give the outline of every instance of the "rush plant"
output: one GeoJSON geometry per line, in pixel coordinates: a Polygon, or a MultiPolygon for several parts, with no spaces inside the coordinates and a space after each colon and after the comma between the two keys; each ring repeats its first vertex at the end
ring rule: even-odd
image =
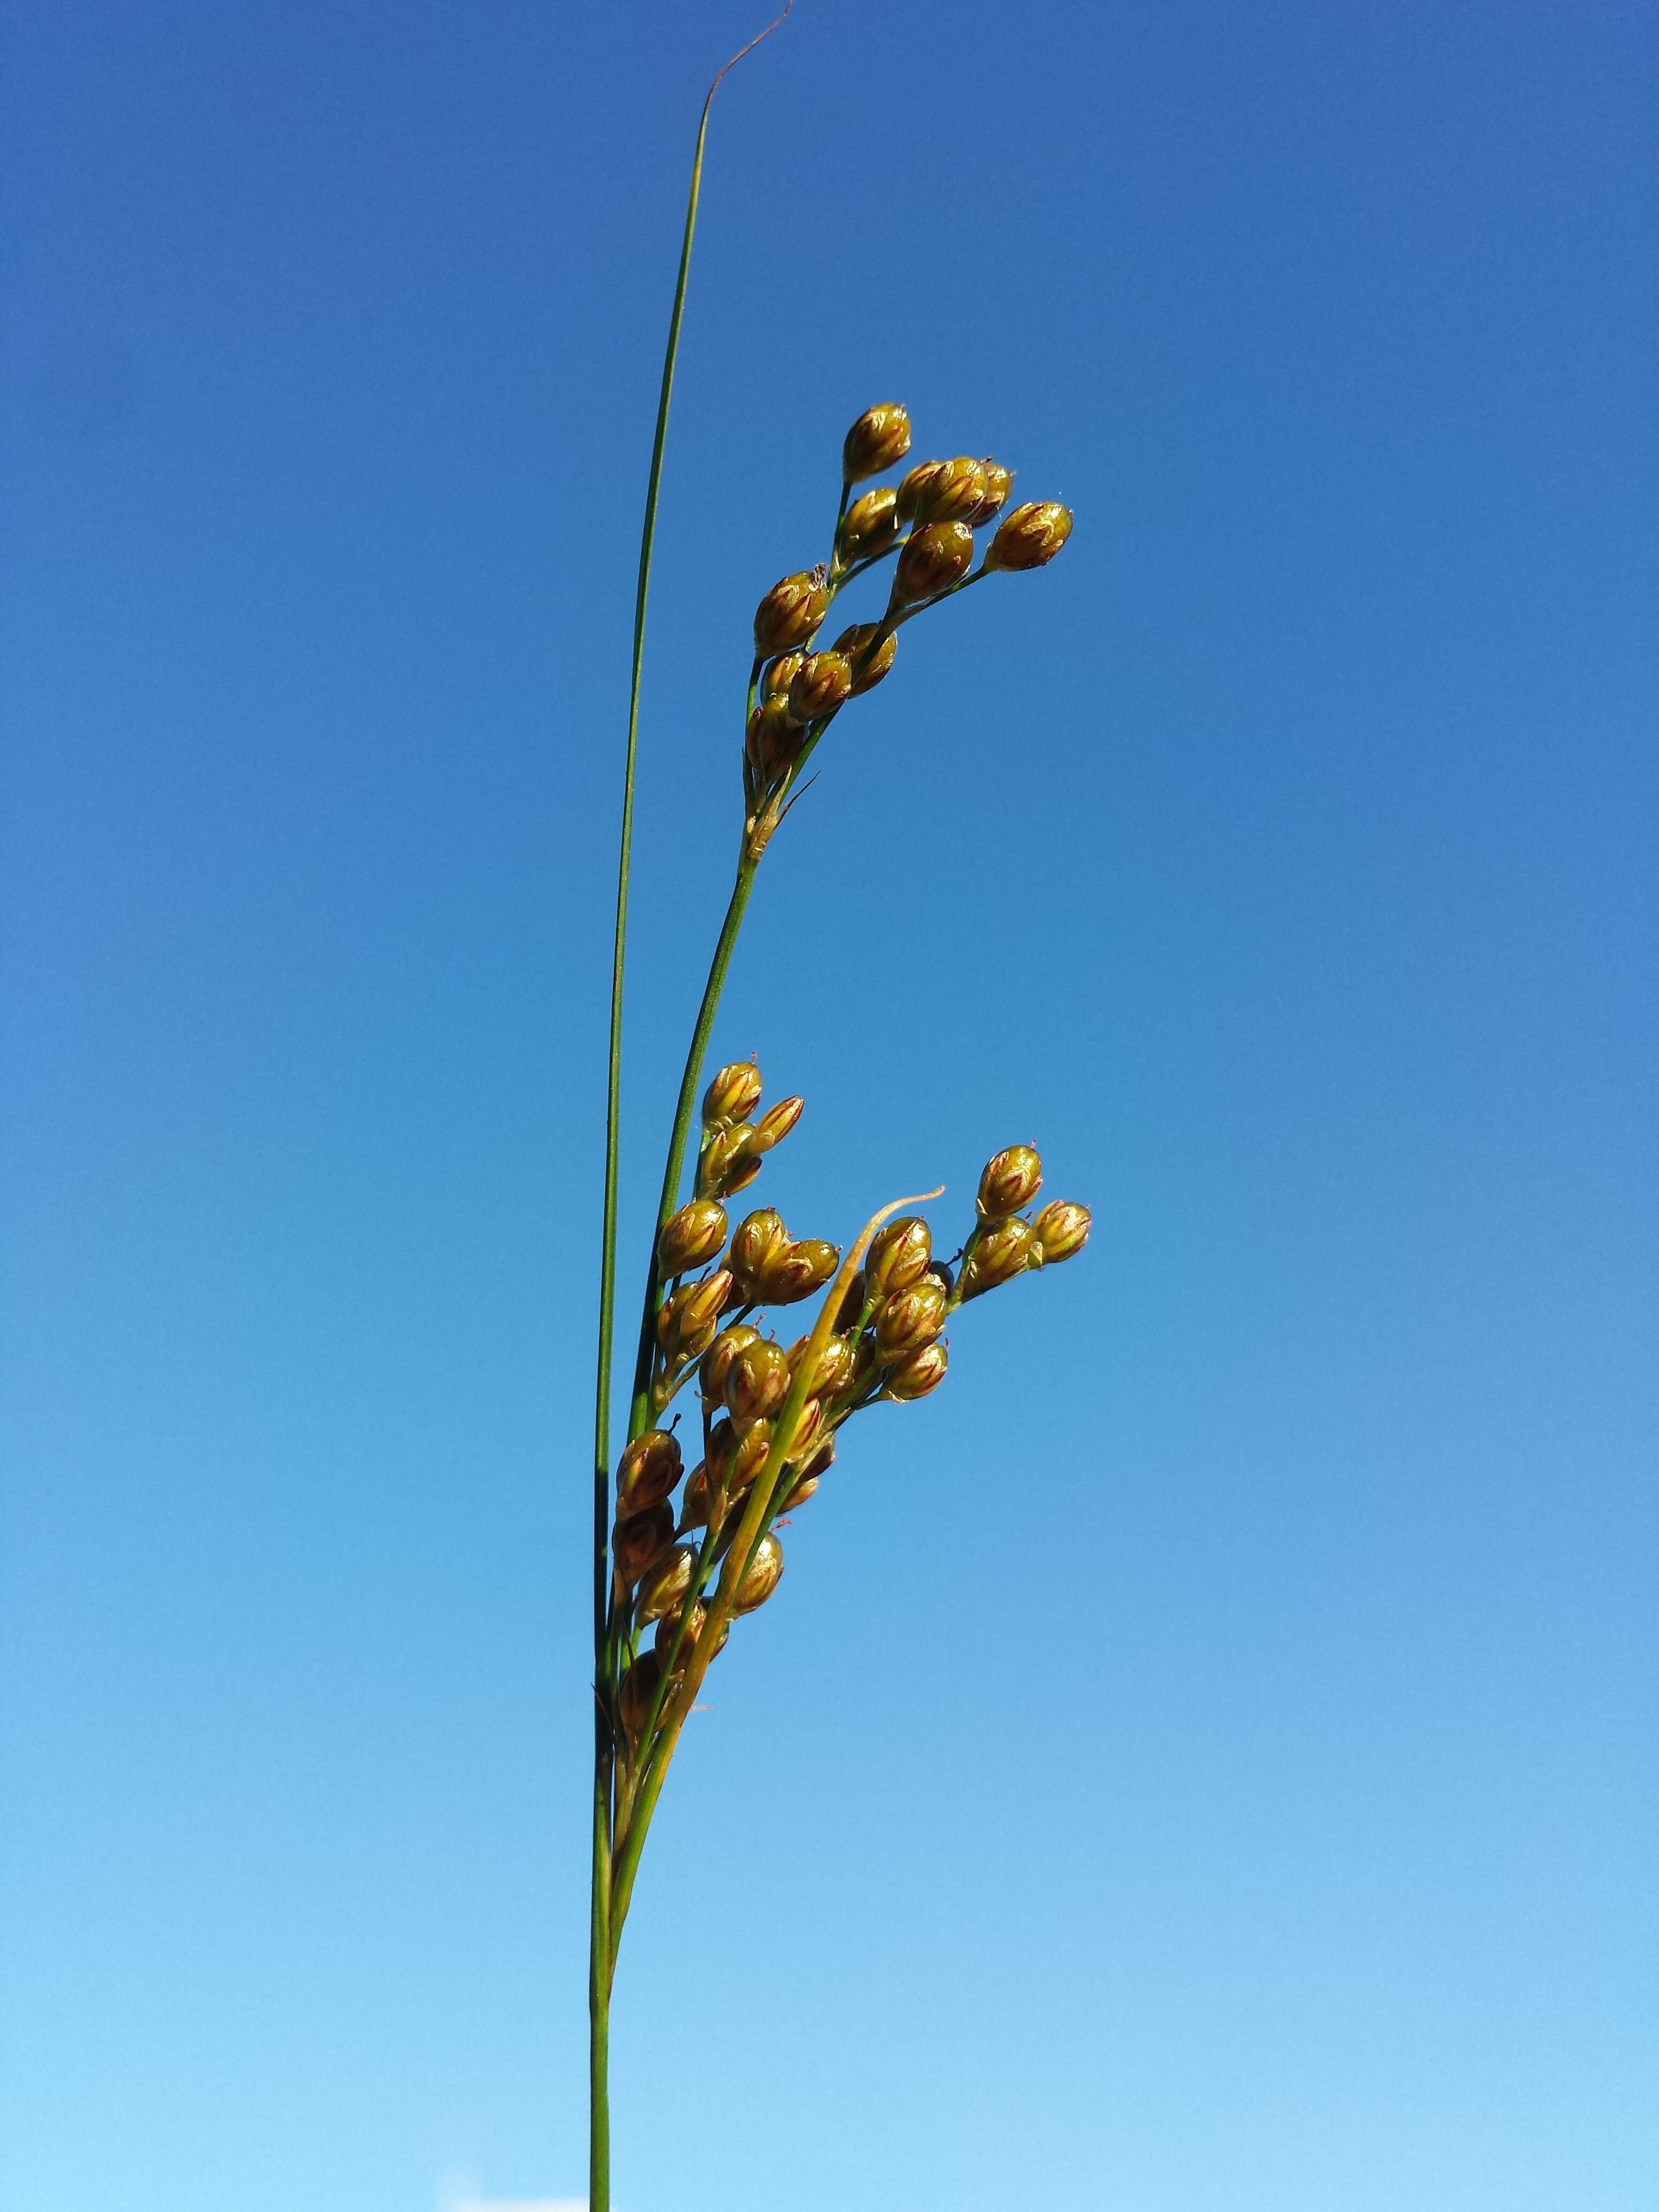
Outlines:
{"type": "Polygon", "coordinates": [[[916,1206],[940,1191],[882,1206],[847,1246],[792,1235],[774,1208],[734,1209],[803,1112],[799,1096],[765,1106],[759,1067],[740,1061],[702,1076],[717,1008],[757,872],[838,718],[894,671],[902,629],[989,579],[1041,569],[1061,550],[1073,528],[1068,509],[1048,501],[1011,505],[1012,472],[996,461],[960,456],[909,465],[912,426],[902,405],[872,405],[847,432],[827,557],[773,584],[757,606],[732,786],[740,804],[733,884],[685,1059],[646,1275],[625,1439],[612,1467],[611,1433],[622,1007],[641,669],[658,491],[715,78],[698,130],[647,495],[636,597],[613,967],[594,1449],[594,1774],[591,1940],[591,2212],[609,2212],[608,2050],[610,2006],[620,1942],[650,1824],[688,1716],[733,1629],[772,1598],[784,1569],[779,1522],[810,1500],[835,1465],[841,1432],[857,1414],[927,1397],[946,1377],[948,1323],[962,1305],[1079,1252],[1090,1233],[1087,1208],[1062,1200],[1036,1207],[1043,1170],[1031,1146],[1011,1145],[984,1166],[972,1216],[942,1247],[916,1206]],[[823,639],[842,590],[879,571],[888,579],[884,607],[823,639]],[[817,1296],[811,1326],[786,1343],[785,1315],[817,1296]]]}

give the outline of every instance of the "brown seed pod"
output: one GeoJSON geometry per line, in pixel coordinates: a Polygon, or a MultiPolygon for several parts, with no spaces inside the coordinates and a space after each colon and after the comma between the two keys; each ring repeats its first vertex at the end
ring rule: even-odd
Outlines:
{"type": "Polygon", "coordinates": [[[962,1280],[962,1297],[965,1300],[981,1294],[1009,1280],[1032,1263],[1036,1246],[1031,1225],[1027,1220],[1017,1216],[993,1224],[976,1239],[964,1265],[962,1280]]]}
{"type": "Polygon", "coordinates": [[[811,572],[800,572],[784,577],[764,595],[757,610],[754,629],[756,653],[762,656],[777,655],[806,645],[824,618],[830,602],[825,572],[821,566],[811,572]]]}
{"type": "Polygon", "coordinates": [[[974,547],[973,532],[965,524],[952,521],[918,528],[906,541],[896,564],[892,589],[893,605],[912,605],[935,597],[965,576],[972,560],[974,547]]]}
{"type": "Polygon", "coordinates": [[[799,1302],[834,1277],[840,1262],[840,1249],[822,1240],[804,1239],[793,1241],[784,1251],[769,1259],[759,1281],[763,1301],[772,1305],[799,1302]]]}
{"type": "Polygon", "coordinates": [[[866,494],[853,503],[842,520],[839,541],[841,562],[844,567],[882,556],[891,549],[899,534],[896,492],[892,487],[883,487],[866,494]]]}
{"type": "Polygon", "coordinates": [[[999,1219],[1028,1205],[1041,1187],[1042,1178],[1041,1158],[1034,1147],[1018,1144],[1000,1151],[984,1166],[979,1185],[975,1208],[981,1221],[999,1219]]]}
{"type": "Polygon", "coordinates": [[[849,663],[836,651],[813,653],[805,658],[788,693],[788,712],[802,724],[817,723],[833,714],[851,694],[853,677],[849,663]]]}
{"type": "Polygon", "coordinates": [[[890,1222],[875,1236],[866,1255],[865,1273],[871,1294],[884,1297],[908,1287],[927,1273],[932,1256],[931,1231],[921,1217],[904,1216],[890,1222]]]}
{"type": "MultiPolygon", "coordinates": [[[[695,1601],[690,1606],[678,1656],[673,1663],[674,1674],[683,1671],[706,1619],[706,1609],[702,1601],[695,1601]]],[[[661,1655],[665,1665],[668,1664],[684,1608],[676,1607],[664,1613],[657,1622],[653,1637],[653,1649],[661,1655]]]]}
{"type": "Polygon", "coordinates": [[[1038,1264],[1059,1263],[1073,1255],[1086,1243],[1092,1220],[1088,1207],[1073,1202],[1056,1200],[1043,1207],[1032,1224],[1034,1245],[1039,1256],[1038,1264]]]}
{"type": "Polygon", "coordinates": [[[663,1679],[663,1661],[655,1650],[645,1650],[637,1656],[623,1678],[618,1694],[618,1717],[629,1737],[636,1739],[645,1726],[663,1679]]]}
{"type": "Polygon", "coordinates": [[[896,634],[890,629],[884,634],[879,624],[860,623],[849,626],[836,641],[835,650],[847,659],[853,672],[851,696],[858,696],[872,690],[891,671],[896,654],[896,634]]]}
{"type": "Polygon", "coordinates": [[[733,1610],[739,1615],[755,1611],[769,1598],[777,1586],[783,1571],[782,1545],[774,1532],[769,1530],[761,1539],[737,1588],[733,1610]]]}
{"type": "Polygon", "coordinates": [[[985,500],[988,488],[983,463],[965,455],[933,465],[925,477],[912,494],[911,510],[917,523],[923,526],[955,521],[969,521],[985,500]]]}
{"type": "Polygon", "coordinates": [[[787,697],[792,683],[804,657],[799,652],[794,652],[778,657],[767,665],[760,678],[759,691],[762,698],[787,697]]]}
{"type": "Polygon", "coordinates": [[[823,1401],[810,1397],[805,1401],[789,1449],[787,1465],[802,1467],[814,1456],[827,1431],[827,1422],[823,1401]]]}
{"type": "Polygon", "coordinates": [[[679,1604],[690,1589],[695,1571],[697,1547],[682,1542],[665,1552],[641,1580],[636,1603],[636,1617],[642,1626],[679,1604]]]}
{"type": "Polygon", "coordinates": [[[947,464],[939,460],[931,460],[916,465],[906,474],[897,489],[896,498],[896,514],[901,523],[915,521],[930,487],[947,464]]]}
{"type": "Polygon", "coordinates": [[[948,1301],[943,1287],[931,1276],[927,1276],[885,1298],[876,1316],[877,1355],[885,1363],[907,1358],[913,1351],[937,1338],[945,1326],[948,1301]]]}
{"type": "Polygon", "coordinates": [[[779,1509],[780,1513],[792,1512],[805,1503],[819,1488],[820,1476],[803,1473],[796,1480],[779,1509]]]}
{"type": "Polygon", "coordinates": [[[675,1362],[700,1356],[712,1340],[719,1325],[720,1316],[734,1279],[731,1273],[723,1269],[700,1280],[683,1285],[666,1300],[658,1316],[658,1340],[668,1358],[675,1362]]]}
{"type": "Polygon", "coordinates": [[[878,403],[860,415],[848,430],[843,444],[843,481],[850,484],[885,471],[909,452],[910,424],[906,408],[896,403],[878,403]]]}
{"type": "MultiPolygon", "coordinates": [[[[853,1363],[851,1345],[847,1338],[831,1334],[817,1356],[805,1389],[808,1399],[833,1398],[849,1377],[853,1363]]],[[[799,1376],[811,1352],[811,1334],[801,1337],[790,1349],[788,1356],[792,1374],[799,1376]]]]}
{"type": "Polygon", "coordinates": [[[722,1328],[703,1356],[700,1368],[700,1382],[702,1396],[712,1401],[720,1400],[726,1376],[738,1351],[759,1340],[759,1331],[748,1323],[733,1323],[722,1328]]]}
{"type": "Polygon", "coordinates": [[[756,777],[763,786],[771,783],[793,765],[805,745],[807,732],[787,696],[779,696],[763,701],[752,710],[745,728],[745,751],[756,777]]]}
{"type": "Polygon", "coordinates": [[[756,1289],[771,1260],[787,1249],[791,1240],[781,1218],[775,1209],[768,1207],[752,1212],[741,1222],[732,1237],[730,1261],[740,1287],[747,1292],[756,1289]]]}
{"type": "Polygon", "coordinates": [[[673,1540],[675,1516],[672,1506],[665,1500],[644,1510],[618,1519],[612,1532],[612,1555],[617,1571],[626,1587],[638,1583],[665,1553],[673,1540]]]}
{"type": "Polygon", "coordinates": [[[719,1255],[726,1237],[726,1218],[723,1208],[711,1198],[693,1199],[672,1215],[660,1231],[659,1240],[659,1267],[665,1279],[704,1265],[719,1255]]]}
{"type": "Polygon", "coordinates": [[[750,1486],[767,1464],[771,1445],[771,1424],[763,1419],[755,1421],[744,1431],[732,1455],[726,1477],[726,1486],[729,1496],[734,1500],[750,1486]]]}
{"type": "Polygon", "coordinates": [[[707,1088],[702,1103],[702,1119],[705,1128],[715,1128],[731,1122],[745,1121],[761,1100],[763,1082],[758,1067],[749,1061],[726,1065],[718,1070],[707,1088]]]}
{"type": "Polygon", "coordinates": [[[682,1470],[682,1453],[677,1437],[669,1431],[653,1427],[629,1443],[619,1458],[617,1473],[619,1514],[624,1516],[645,1510],[665,1498],[678,1482],[682,1470]]]}
{"type": "Polygon", "coordinates": [[[1066,544],[1073,526],[1071,510],[1055,501],[1028,502],[1013,509],[1001,522],[986,556],[986,568],[1018,571],[1031,570],[1048,563],[1066,544]]]}
{"type": "Polygon", "coordinates": [[[1011,471],[988,457],[981,465],[985,477],[986,492],[979,505],[972,514],[963,518],[975,528],[993,520],[1005,505],[1012,488],[1012,476],[1011,471]]]}
{"type": "Polygon", "coordinates": [[[884,1395],[902,1401],[915,1401],[930,1393],[943,1381],[947,1367],[946,1346],[942,1340],[925,1344],[886,1371],[884,1381],[884,1395]]]}
{"type": "Polygon", "coordinates": [[[704,1527],[708,1524],[710,1510],[710,1483],[706,1462],[700,1462],[687,1480],[683,1497],[678,1528],[683,1532],[704,1527]]]}
{"type": "Polygon", "coordinates": [[[787,1355],[776,1343],[757,1336],[753,1341],[738,1348],[727,1366],[722,1382],[722,1398],[738,1429],[774,1413],[787,1394],[790,1377],[787,1355]]]}
{"type": "Polygon", "coordinates": [[[768,1110],[754,1125],[748,1141],[749,1148],[755,1153],[763,1153],[772,1149],[793,1131],[804,1110],[804,1098],[797,1095],[782,1100],[768,1110]]]}

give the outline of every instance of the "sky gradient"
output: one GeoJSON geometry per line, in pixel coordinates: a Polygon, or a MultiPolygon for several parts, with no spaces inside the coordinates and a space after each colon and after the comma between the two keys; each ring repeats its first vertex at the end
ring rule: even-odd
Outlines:
{"type": "MultiPolygon", "coordinates": [[[[758,1189],[799,1233],[846,1239],[875,1206],[941,1180],[960,1221],[986,1155],[1036,1141],[1051,1188],[1096,1210],[1087,1254],[965,1315],[945,1389],[849,1434],[841,1464],[788,1535],[781,1591],[722,1659],[646,1856],[617,1990],[616,2189],[621,2212],[1652,2212],[1659,2170],[1655,1746],[1656,57],[1638,5],[811,1],[721,90],[665,487],[642,736],[628,1036],[623,1309],[641,1273],[665,1123],[732,857],[747,623],[766,586],[824,551],[847,423],[878,398],[902,399],[921,453],[992,452],[1078,527],[1063,559],[912,627],[892,679],[838,723],[752,906],[715,1042],[808,1111],[758,1189]]],[[[0,810],[0,2212],[429,2212],[440,2193],[556,2199],[584,2176],[586,1471],[604,1023],[635,536],[696,108],[764,9],[15,0],[5,37],[0,810]]]]}

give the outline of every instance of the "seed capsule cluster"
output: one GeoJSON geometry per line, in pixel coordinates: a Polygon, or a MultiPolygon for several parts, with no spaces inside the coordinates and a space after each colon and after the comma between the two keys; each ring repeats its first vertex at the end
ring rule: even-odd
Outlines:
{"type": "MultiPolygon", "coordinates": [[[[1030,1214],[1042,1181],[1042,1161],[1029,1145],[1000,1151],[983,1168],[969,1233],[949,1262],[936,1257],[931,1225],[916,1213],[890,1220],[869,1242],[861,1269],[835,1291],[832,1322],[786,1346],[767,1331],[765,1309],[792,1306],[832,1282],[841,1250],[823,1240],[793,1238],[775,1208],[749,1212],[726,1237],[726,1214],[714,1197],[698,1195],[671,1216],[659,1235],[659,1262],[665,1281],[694,1266],[705,1272],[671,1287],[661,1308],[652,1405],[657,1416],[696,1377],[702,1455],[688,1471],[676,1430],[655,1425],[628,1445],[617,1468],[617,1517],[611,1537],[615,1615],[628,1638],[616,1717],[633,1743],[668,1711],[705,1634],[707,1589],[729,1552],[757,1482],[769,1499],[730,1608],[739,1618],[767,1601],[784,1571],[778,1522],[811,1498],[836,1459],[837,1434],[850,1418],[881,1402],[910,1402],[935,1390],[947,1373],[946,1325],[957,1307],[1020,1274],[1073,1256],[1090,1233],[1087,1207],[1057,1200],[1030,1214]]],[[[751,1062],[720,1068],[704,1096],[698,1188],[704,1189],[708,1159],[761,1158],[752,1135],[774,1118],[793,1128],[802,1105],[795,1097],[761,1116],[762,1077],[751,1062]]]]}
{"type": "Polygon", "coordinates": [[[843,443],[842,502],[830,561],[779,580],[759,602],[754,622],[755,665],[746,714],[744,755],[744,849],[757,857],[781,820],[805,761],[841,708],[884,679],[893,666],[900,625],[985,576],[1045,566],[1062,549],[1073,528],[1070,510],[1051,501],[1007,507],[1013,476],[1001,463],[963,456],[919,463],[897,482],[853,494],[853,488],[895,467],[909,454],[912,429],[904,407],[884,402],[866,410],[851,427],[843,443]],[[885,610],[878,620],[849,625],[823,650],[817,640],[841,588],[891,555],[896,555],[885,610]],[[975,531],[995,528],[975,569],[975,531]]]}

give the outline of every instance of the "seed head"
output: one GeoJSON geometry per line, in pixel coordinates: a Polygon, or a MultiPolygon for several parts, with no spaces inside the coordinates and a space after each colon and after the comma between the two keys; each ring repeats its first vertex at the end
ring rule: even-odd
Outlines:
{"type": "Polygon", "coordinates": [[[760,1285],[769,1261],[787,1249],[790,1241],[784,1222],[775,1208],[767,1207],[749,1214],[739,1224],[732,1239],[730,1262],[747,1303],[760,1303],[760,1285]]]}
{"type": "Polygon", "coordinates": [[[851,505],[842,521],[840,535],[840,557],[843,568],[884,555],[896,544],[901,529],[896,513],[896,494],[893,487],[883,487],[864,495],[851,505]]]}
{"type": "Polygon", "coordinates": [[[723,1208],[712,1199],[694,1199],[678,1210],[663,1227],[659,1238],[659,1268],[664,1279],[702,1266],[715,1257],[726,1242],[726,1219],[723,1208]]]}
{"type": "Polygon", "coordinates": [[[946,1347],[941,1340],[927,1343],[888,1370],[884,1380],[884,1395],[904,1402],[916,1400],[932,1392],[944,1379],[947,1365],[946,1347]]]}
{"type": "Polygon", "coordinates": [[[733,1609],[738,1614],[750,1613],[767,1601],[777,1586],[783,1571],[782,1547],[775,1534],[769,1530],[761,1539],[738,1586],[733,1609]]]}
{"type": "Polygon", "coordinates": [[[721,1387],[722,1400],[738,1430],[775,1411],[787,1393],[790,1378],[787,1358],[780,1345],[757,1335],[753,1341],[739,1347],[726,1366],[721,1387]]]}
{"type": "Polygon", "coordinates": [[[891,669],[896,657],[896,634],[890,629],[884,634],[879,624],[864,623],[851,625],[836,641],[835,651],[848,659],[852,671],[851,696],[860,696],[881,682],[891,669]]]}
{"type": "Polygon", "coordinates": [[[739,1191],[755,1178],[760,1169],[760,1158],[750,1151],[748,1141],[753,1132],[749,1125],[742,1123],[719,1127],[707,1139],[699,1158],[696,1182],[699,1196],[729,1196],[739,1191]]]}
{"type": "Polygon", "coordinates": [[[618,1520],[612,1533],[612,1553],[616,1568],[624,1583],[631,1587],[661,1558],[673,1540],[675,1517],[672,1507],[665,1500],[643,1511],[618,1520]]]}
{"type": "Polygon", "coordinates": [[[1088,1208],[1079,1204],[1055,1200],[1042,1209],[1032,1224],[1035,1247],[1039,1255],[1038,1265],[1064,1261],[1083,1249],[1090,1232],[1091,1217],[1088,1208]]]}
{"type": "Polygon", "coordinates": [[[866,1252],[865,1273],[870,1293],[884,1297],[909,1286],[927,1272],[932,1255],[931,1233],[927,1223],[921,1217],[905,1216],[891,1221],[878,1232],[866,1252]]]}
{"type": "Polygon", "coordinates": [[[1017,1144],[995,1154],[982,1170],[975,1207],[981,1221],[995,1220],[1018,1211],[1033,1199],[1042,1184],[1042,1162],[1035,1147],[1017,1144]]]}
{"type": "Polygon", "coordinates": [[[843,480],[849,484],[884,471],[908,453],[910,445],[910,422],[905,408],[896,403],[880,403],[866,410],[852,425],[843,443],[843,480]]]}
{"type": "Polygon", "coordinates": [[[993,1224],[975,1242],[964,1266],[962,1281],[962,1295],[964,1300],[980,1295],[1009,1280],[1034,1261],[1035,1245],[1031,1224],[1021,1217],[1015,1216],[993,1224]]]}
{"type": "Polygon", "coordinates": [[[876,1316],[877,1355],[885,1363],[902,1358],[938,1336],[945,1323],[948,1299],[941,1284],[926,1274],[920,1280],[885,1298],[876,1316]]]}
{"type": "Polygon", "coordinates": [[[619,1514],[625,1516],[645,1510],[668,1496],[680,1479],[683,1455],[677,1438],[671,1431],[653,1427],[627,1445],[618,1461],[617,1477],[619,1514]]]}
{"type": "Polygon", "coordinates": [[[896,496],[896,514],[901,524],[918,520],[921,505],[932,484],[946,465],[942,460],[931,460],[917,465],[909,471],[898,486],[896,496]]]}
{"type": "Polygon", "coordinates": [[[757,610],[754,629],[756,653],[766,656],[785,653],[806,644],[823,621],[830,603],[824,569],[821,566],[810,572],[799,572],[780,580],[762,599],[757,610]]]}
{"type": "Polygon", "coordinates": [[[692,1583],[698,1548],[695,1544],[679,1543],[665,1552],[642,1580],[636,1601],[636,1617],[642,1626],[671,1611],[681,1602],[692,1583]]]}
{"type": "Polygon", "coordinates": [[[702,1104],[702,1121],[706,1129],[746,1120],[762,1098],[763,1079],[757,1066],[749,1061],[726,1065],[719,1069],[708,1087],[702,1104]]]}
{"type": "Polygon", "coordinates": [[[1065,545],[1073,528],[1071,510],[1055,501],[1028,502],[1013,509],[1001,522],[986,556],[986,568],[1019,571],[1033,569],[1048,564],[1065,545]]]}
{"type": "Polygon", "coordinates": [[[807,655],[791,685],[788,711],[801,723],[820,722],[834,713],[851,694],[852,667],[838,652],[827,651],[807,655]]]}
{"type": "Polygon", "coordinates": [[[737,1352],[758,1340],[759,1332],[748,1323],[732,1323],[722,1328],[702,1358],[699,1373],[701,1393],[707,1400],[720,1401],[726,1375],[737,1352]]]}
{"type": "Polygon", "coordinates": [[[963,577],[971,563],[974,547],[973,532],[962,522],[954,521],[919,527],[906,541],[896,564],[892,589],[893,605],[910,605],[934,597],[963,577]]]}

